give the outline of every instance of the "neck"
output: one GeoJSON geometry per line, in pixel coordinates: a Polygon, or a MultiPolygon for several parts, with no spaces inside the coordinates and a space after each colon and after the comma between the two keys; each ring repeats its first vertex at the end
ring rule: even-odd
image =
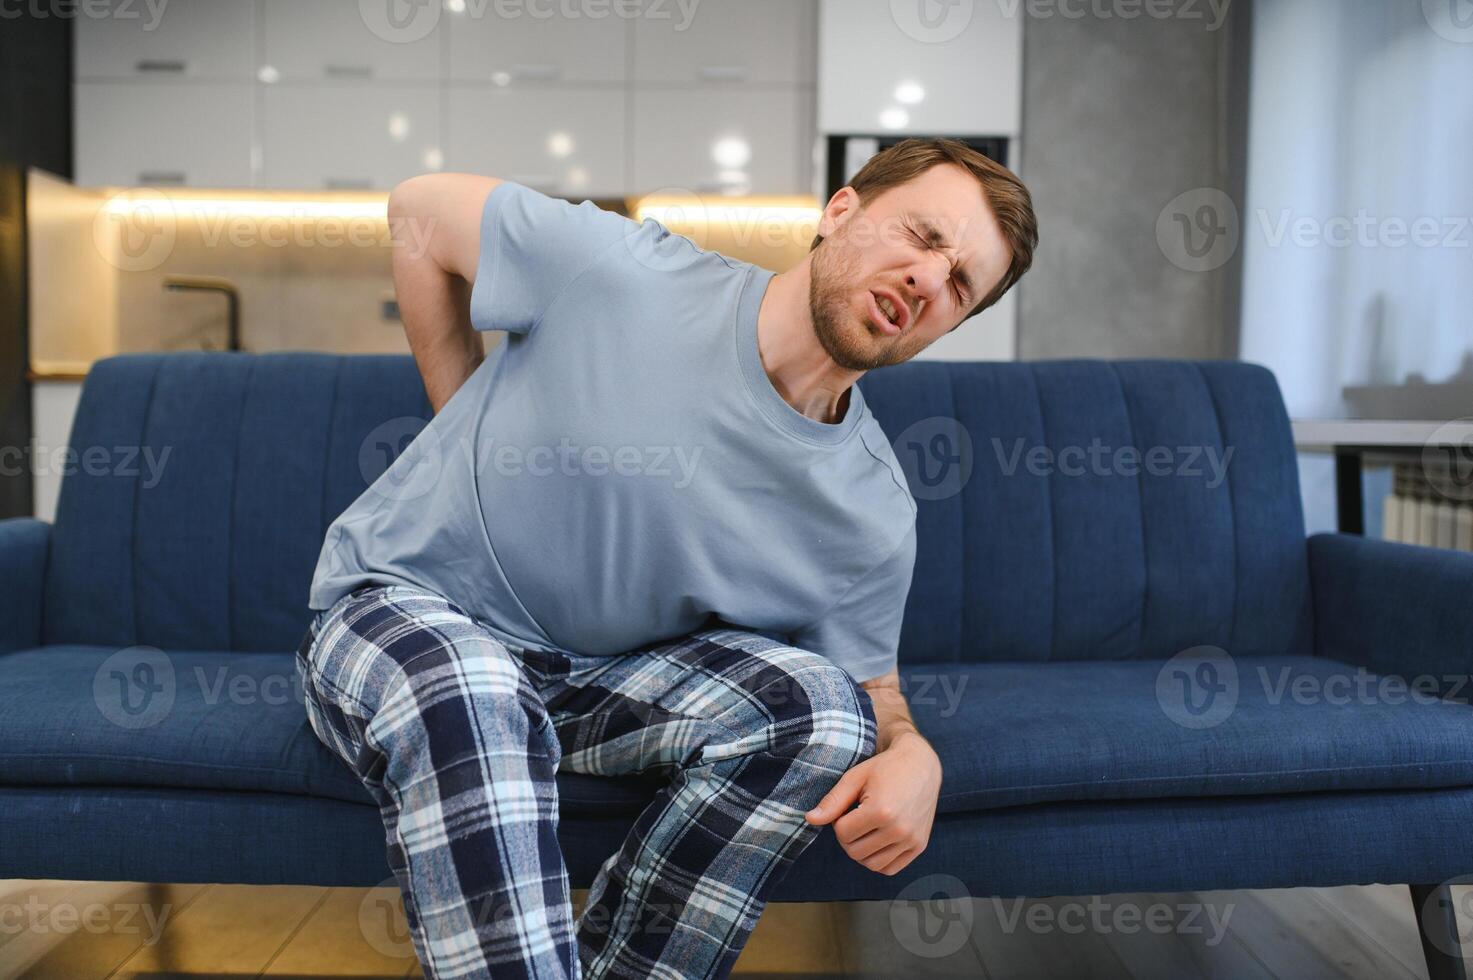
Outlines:
{"type": "Polygon", "coordinates": [[[795,410],[808,417],[826,423],[835,423],[844,417],[849,401],[849,388],[863,373],[842,368],[831,359],[816,335],[810,311],[810,259],[805,259],[799,266],[772,278],[760,304],[757,330],[758,350],[765,372],[776,390],[795,410]]]}

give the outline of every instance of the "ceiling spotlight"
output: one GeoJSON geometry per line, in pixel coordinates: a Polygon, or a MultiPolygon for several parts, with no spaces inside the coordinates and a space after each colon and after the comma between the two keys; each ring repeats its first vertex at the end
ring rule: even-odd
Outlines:
{"type": "Polygon", "coordinates": [[[717,140],[712,147],[712,159],[719,167],[729,170],[738,170],[745,167],[752,157],[751,147],[747,141],[738,137],[728,137],[717,140]]]}
{"type": "Polygon", "coordinates": [[[907,81],[899,84],[896,88],[894,94],[896,101],[906,105],[912,105],[922,102],[925,96],[925,88],[917,82],[907,81]]]}
{"type": "Polygon", "coordinates": [[[909,124],[909,115],[907,111],[898,107],[888,107],[879,114],[879,122],[882,127],[889,130],[895,130],[902,129],[909,124]]]}

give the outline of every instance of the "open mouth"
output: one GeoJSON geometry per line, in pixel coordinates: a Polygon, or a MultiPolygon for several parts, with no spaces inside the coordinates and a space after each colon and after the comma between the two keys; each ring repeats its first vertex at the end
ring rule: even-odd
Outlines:
{"type": "Polygon", "coordinates": [[[910,310],[896,294],[887,290],[877,290],[870,293],[872,316],[878,326],[885,332],[892,335],[900,334],[908,325],[911,317],[910,310]]]}

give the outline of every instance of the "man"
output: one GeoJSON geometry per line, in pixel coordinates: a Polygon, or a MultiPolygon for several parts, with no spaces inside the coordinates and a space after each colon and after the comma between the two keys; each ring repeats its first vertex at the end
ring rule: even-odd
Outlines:
{"type": "Polygon", "coordinates": [[[317,614],[298,654],[313,730],[354,769],[379,802],[417,954],[431,977],[726,977],[774,886],[825,825],[864,868],[893,876],[927,845],[942,775],[937,755],[911,722],[896,673],[896,647],[915,554],[914,503],[888,443],[854,383],[866,370],[907,360],[1002,295],[1028,268],[1037,236],[1027,190],[1011,173],[957,142],[908,140],[877,155],[827,203],[806,260],[781,275],[701,249],[659,225],[549,198],[516,184],[467,174],[426,175],[401,184],[389,198],[396,289],[408,337],[436,415],[399,458],[328,530],[309,600],[317,614]],[[576,924],[557,834],[556,770],[604,775],[647,772],[669,779],[598,873],[576,924]],[[507,330],[507,340],[485,359],[476,330],[507,330]]]}

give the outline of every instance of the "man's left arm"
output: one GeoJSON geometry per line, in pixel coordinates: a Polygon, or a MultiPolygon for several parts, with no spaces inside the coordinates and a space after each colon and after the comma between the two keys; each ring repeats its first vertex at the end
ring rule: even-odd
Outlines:
{"type": "Polygon", "coordinates": [[[909,864],[928,846],[942,779],[941,759],[915,726],[899,683],[898,670],[860,683],[872,698],[878,729],[875,755],[850,768],[816,807],[804,816],[813,825],[832,825],[841,846],[850,857],[870,870],[893,876],[909,864]]]}

